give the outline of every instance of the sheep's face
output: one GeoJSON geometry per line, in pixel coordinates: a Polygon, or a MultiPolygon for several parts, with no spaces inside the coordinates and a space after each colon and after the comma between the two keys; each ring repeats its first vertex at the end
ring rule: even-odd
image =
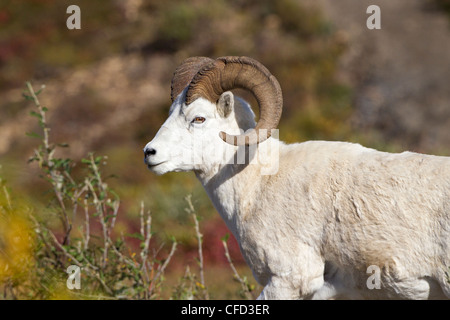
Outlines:
{"type": "Polygon", "coordinates": [[[231,134],[241,134],[247,130],[255,127],[254,113],[246,102],[236,97],[230,92],[224,92],[220,97],[219,101],[215,104],[203,98],[199,98],[187,106],[184,102],[184,92],[179,95],[170,108],[169,116],[155,136],[144,148],[144,161],[150,170],[158,174],[162,174],[174,171],[193,171],[206,172],[221,164],[228,163],[232,160],[237,147],[225,143],[218,135],[221,130],[231,134]]]}

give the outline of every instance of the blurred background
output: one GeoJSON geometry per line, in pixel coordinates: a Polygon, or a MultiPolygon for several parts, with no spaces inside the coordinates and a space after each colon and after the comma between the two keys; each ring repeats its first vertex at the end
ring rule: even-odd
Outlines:
{"type": "MultiPolygon", "coordinates": [[[[46,86],[39,100],[47,107],[52,139],[59,143],[68,143],[70,148],[59,149],[59,156],[80,160],[89,152],[108,157],[105,175],[114,175],[107,182],[121,197],[119,229],[131,234],[138,228],[140,200],[152,211],[154,236],[157,243],[166,243],[172,235],[181,243],[167,273],[167,278],[177,280],[187,264],[196,269],[196,241],[191,219],[186,215],[184,196],[192,194],[193,203],[201,218],[200,225],[204,238],[206,283],[213,298],[237,298],[231,283],[232,275],[220,241],[228,232],[193,173],[172,173],[159,177],[149,172],[143,162],[142,148],[151,140],[167,116],[170,105],[170,81],[175,68],[187,57],[237,55],[251,56],[264,64],[279,81],[283,90],[284,106],[280,127],[280,139],[289,142],[317,139],[350,141],[390,152],[413,151],[450,156],[450,0],[398,0],[394,1],[338,0],[216,0],[164,0],[65,1],[57,0],[0,1],[0,175],[6,179],[10,188],[38,210],[46,205],[45,198],[49,185],[39,176],[37,164],[26,164],[38,142],[25,133],[39,131],[37,123],[29,114],[34,107],[22,97],[25,81],[31,80],[35,88],[46,86]],[[375,3],[381,7],[381,30],[366,29],[367,7],[375,3]],[[68,30],[66,8],[73,3],[81,8],[81,30],[68,30]]],[[[235,241],[230,238],[231,255],[239,271],[255,283],[241,256],[235,241]]]]}

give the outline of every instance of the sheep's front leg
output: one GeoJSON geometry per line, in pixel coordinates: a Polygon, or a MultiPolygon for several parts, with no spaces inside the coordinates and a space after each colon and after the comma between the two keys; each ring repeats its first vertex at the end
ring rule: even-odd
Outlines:
{"type": "Polygon", "coordinates": [[[321,256],[310,246],[299,242],[279,245],[278,247],[290,248],[285,252],[280,252],[280,250],[270,251],[265,251],[267,271],[264,278],[268,280],[258,299],[274,300],[311,299],[317,291],[324,286],[324,276],[325,264],[321,256]]]}
{"type": "Polygon", "coordinates": [[[290,300],[299,299],[299,291],[293,287],[291,283],[285,279],[278,277],[273,276],[269,281],[262,291],[257,300],[290,300]]]}
{"type": "Polygon", "coordinates": [[[286,277],[272,276],[268,283],[266,285],[257,299],[260,300],[287,300],[306,299],[311,298],[314,293],[323,286],[324,282],[322,275],[313,278],[306,281],[293,280],[292,277],[286,277]]]}

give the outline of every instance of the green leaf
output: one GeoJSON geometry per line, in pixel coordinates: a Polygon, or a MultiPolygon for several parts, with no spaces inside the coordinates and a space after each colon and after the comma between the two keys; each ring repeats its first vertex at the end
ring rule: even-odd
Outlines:
{"type": "Polygon", "coordinates": [[[41,120],[42,120],[42,116],[41,114],[34,111],[30,111],[30,112],[29,114],[34,117],[36,117],[41,120]]]}
{"type": "Polygon", "coordinates": [[[27,162],[27,163],[31,163],[35,161],[37,161],[40,159],[38,157],[34,156],[33,156],[29,158],[27,162]]]}
{"type": "MultiPolygon", "coordinates": [[[[107,206],[112,209],[115,209],[116,200],[112,200],[114,201],[106,201],[105,205],[106,203],[106,207],[107,206]]],[[[108,200],[110,200],[109,198],[108,200]]],[[[113,216],[112,214],[111,216],[113,216]]]]}
{"type": "Polygon", "coordinates": [[[143,236],[139,233],[135,232],[137,233],[127,234],[128,238],[129,237],[138,239],[142,241],[144,241],[145,240],[143,236]]]}
{"type": "Polygon", "coordinates": [[[34,132],[26,132],[26,135],[30,137],[42,139],[42,136],[34,132]]]}
{"type": "Polygon", "coordinates": [[[25,99],[30,101],[34,101],[33,97],[30,96],[24,93],[22,93],[22,95],[25,99]]]}
{"type": "Polygon", "coordinates": [[[124,243],[124,241],[120,239],[117,239],[115,245],[118,250],[124,243]]]}
{"type": "Polygon", "coordinates": [[[108,214],[110,215],[106,215],[104,221],[107,222],[111,219],[109,218],[113,218],[116,216],[112,214],[108,214]]]}
{"type": "Polygon", "coordinates": [[[35,95],[38,96],[45,88],[45,86],[42,86],[39,90],[35,92],[35,95]]]}
{"type": "Polygon", "coordinates": [[[225,233],[225,236],[221,238],[222,242],[226,242],[224,243],[228,242],[229,236],[228,232],[226,235],[225,233]]]}

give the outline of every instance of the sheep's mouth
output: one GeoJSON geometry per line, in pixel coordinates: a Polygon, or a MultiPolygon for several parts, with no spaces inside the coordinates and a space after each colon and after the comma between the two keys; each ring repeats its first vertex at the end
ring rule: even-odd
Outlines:
{"type": "Polygon", "coordinates": [[[167,161],[163,161],[155,164],[147,163],[147,165],[148,169],[152,169],[166,162],[167,161]]]}

